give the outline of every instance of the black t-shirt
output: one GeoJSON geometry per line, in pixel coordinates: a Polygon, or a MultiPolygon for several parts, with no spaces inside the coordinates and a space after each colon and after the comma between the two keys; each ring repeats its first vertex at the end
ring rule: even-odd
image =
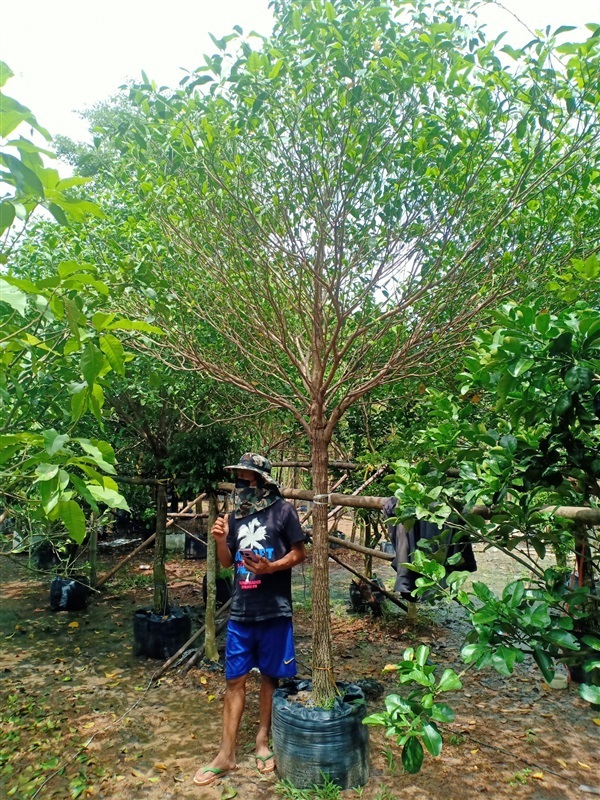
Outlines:
{"type": "Polygon", "coordinates": [[[305,541],[296,510],[290,503],[281,498],[265,509],[239,519],[230,514],[227,544],[234,560],[234,589],[230,617],[237,622],[252,622],[292,616],[291,583],[291,569],[264,575],[255,575],[244,568],[240,549],[249,549],[271,561],[277,561],[289,552],[294,544],[305,541]]]}

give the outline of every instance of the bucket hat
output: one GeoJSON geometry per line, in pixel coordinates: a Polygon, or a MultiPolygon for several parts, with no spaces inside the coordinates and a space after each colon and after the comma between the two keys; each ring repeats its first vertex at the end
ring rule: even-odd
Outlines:
{"type": "Polygon", "coordinates": [[[254,472],[258,474],[268,483],[278,487],[278,484],[271,475],[271,462],[262,455],[254,453],[244,453],[237,464],[225,466],[225,469],[234,471],[237,470],[246,470],[254,472]]]}

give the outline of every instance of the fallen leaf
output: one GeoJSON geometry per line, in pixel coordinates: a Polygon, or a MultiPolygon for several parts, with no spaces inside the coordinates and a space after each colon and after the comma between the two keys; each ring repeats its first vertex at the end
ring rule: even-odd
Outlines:
{"type": "Polygon", "coordinates": [[[556,759],[556,760],[563,768],[567,768],[568,765],[567,764],[563,759],[559,758],[556,759]]]}
{"type": "Polygon", "coordinates": [[[105,673],[105,677],[109,679],[113,679],[117,677],[119,673],[115,672],[111,672],[113,673],[107,672],[105,673]]]}
{"type": "Polygon", "coordinates": [[[236,789],[229,785],[224,785],[223,789],[220,796],[220,800],[231,800],[236,797],[238,793],[236,789]]]}
{"type": "Polygon", "coordinates": [[[70,628],[78,628],[79,626],[79,622],[75,621],[72,622],[67,626],[70,628]]]}
{"type": "Polygon", "coordinates": [[[206,677],[202,676],[201,678],[200,676],[200,682],[202,685],[206,685],[207,684],[207,680],[206,677]]]}
{"type": "Polygon", "coordinates": [[[174,777],[173,775],[173,780],[176,782],[185,782],[186,778],[184,775],[175,775],[174,777]]]}
{"type": "Polygon", "coordinates": [[[600,726],[600,718],[592,718],[592,722],[595,724],[600,726]]]}
{"type": "Polygon", "coordinates": [[[158,770],[159,771],[167,771],[167,767],[164,763],[160,762],[159,762],[154,765],[154,769],[158,770]]]}
{"type": "Polygon", "coordinates": [[[213,695],[209,695],[208,698],[208,702],[210,702],[215,699],[215,696],[213,695]]]}
{"type": "Polygon", "coordinates": [[[591,768],[590,766],[583,762],[579,761],[577,762],[582,768],[590,770],[591,768]]]}
{"type": "Polygon", "coordinates": [[[532,773],[532,776],[533,778],[541,781],[544,777],[544,773],[542,772],[535,772],[537,773],[532,773]]]}
{"type": "Polygon", "coordinates": [[[479,750],[479,748],[475,748],[475,749],[470,750],[471,754],[476,754],[479,750]]]}

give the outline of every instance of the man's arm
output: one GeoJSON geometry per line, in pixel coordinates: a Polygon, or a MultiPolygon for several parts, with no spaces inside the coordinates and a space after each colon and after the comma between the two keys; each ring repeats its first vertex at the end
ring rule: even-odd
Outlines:
{"type": "Polygon", "coordinates": [[[258,557],[258,561],[252,561],[244,560],[244,564],[249,571],[258,575],[274,573],[280,571],[287,570],[302,563],[306,558],[306,554],[304,542],[299,542],[292,545],[290,552],[281,558],[272,562],[261,556],[258,557]]]}
{"type": "Polygon", "coordinates": [[[220,565],[225,568],[231,567],[234,562],[232,555],[227,545],[227,538],[229,530],[228,516],[217,518],[211,529],[211,534],[215,540],[217,548],[217,555],[220,565]]]}

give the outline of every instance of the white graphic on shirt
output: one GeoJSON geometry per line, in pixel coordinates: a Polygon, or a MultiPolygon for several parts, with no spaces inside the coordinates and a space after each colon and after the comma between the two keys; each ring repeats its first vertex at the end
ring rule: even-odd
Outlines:
{"type": "Polygon", "coordinates": [[[260,523],[256,518],[240,526],[238,536],[238,549],[258,547],[264,546],[263,541],[267,535],[266,527],[260,523]]]}
{"type": "MultiPolygon", "coordinates": [[[[260,523],[258,519],[252,519],[248,522],[241,525],[238,532],[238,549],[252,549],[256,548],[264,552],[264,540],[267,534],[266,527],[260,523]]],[[[259,586],[262,580],[254,578],[254,573],[246,570],[242,563],[239,563],[237,568],[240,573],[247,573],[242,583],[247,585],[240,588],[247,588],[259,586]]],[[[241,557],[240,552],[237,557],[241,557]]]]}

